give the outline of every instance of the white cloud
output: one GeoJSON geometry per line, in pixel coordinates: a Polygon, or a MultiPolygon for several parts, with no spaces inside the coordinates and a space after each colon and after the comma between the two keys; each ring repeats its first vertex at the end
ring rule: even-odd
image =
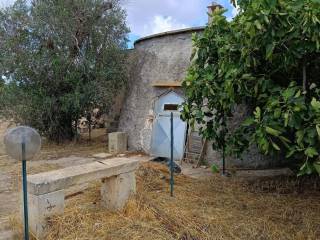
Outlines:
{"type": "Polygon", "coordinates": [[[238,16],[239,10],[240,10],[238,6],[237,7],[232,9],[232,15],[234,18],[237,14],[238,16]]]}
{"type": "Polygon", "coordinates": [[[129,26],[133,34],[143,36],[154,33],[193,26],[196,25],[205,25],[207,18],[206,13],[210,0],[136,0],[124,0],[124,6],[128,14],[128,20],[129,26]]]}
{"type": "Polygon", "coordinates": [[[238,14],[240,10],[239,6],[235,6],[237,7],[233,7],[231,10],[231,16],[228,16],[227,19],[228,21],[232,21],[233,18],[238,15],[238,14]]]}
{"type": "MultiPolygon", "coordinates": [[[[208,19],[207,12],[207,6],[211,5],[213,0],[140,0],[122,0],[123,5],[127,11],[128,16],[127,20],[132,33],[137,36],[143,37],[149,34],[157,33],[165,31],[177,29],[194,26],[202,26],[206,24],[208,19]]],[[[233,17],[236,13],[230,3],[230,0],[218,0],[216,1],[230,11],[226,14],[228,18],[233,17]]]]}
{"type": "MultiPolygon", "coordinates": [[[[127,20],[129,26],[133,35],[142,37],[151,34],[194,26],[202,26],[206,24],[207,20],[207,6],[211,4],[213,0],[139,0],[119,0],[126,10],[128,15],[127,20]]],[[[227,16],[230,18],[234,17],[238,11],[232,7],[229,0],[217,0],[218,3],[229,9],[227,16]]],[[[0,0],[0,7],[8,6],[12,4],[15,0],[0,0]]]]}
{"type": "Polygon", "coordinates": [[[13,4],[14,2],[14,0],[0,0],[0,8],[1,8],[7,7],[13,4]]]}
{"type": "Polygon", "coordinates": [[[153,34],[162,32],[180,29],[188,27],[186,24],[180,23],[175,19],[171,16],[166,16],[156,15],[155,17],[154,15],[152,22],[150,23],[144,24],[143,28],[144,28],[143,36],[144,35],[153,34]]]}

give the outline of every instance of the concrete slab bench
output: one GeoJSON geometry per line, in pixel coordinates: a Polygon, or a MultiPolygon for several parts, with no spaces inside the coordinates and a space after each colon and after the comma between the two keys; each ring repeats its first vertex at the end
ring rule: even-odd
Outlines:
{"type": "Polygon", "coordinates": [[[114,158],[76,166],[69,167],[62,169],[28,176],[28,193],[29,215],[29,220],[30,230],[38,239],[42,239],[44,233],[47,226],[47,218],[53,215],[63,214],[64,208],[65,189],[75,185],[82,184],[90,181],[102,179],[101,193],[103,206],[111,210],[117,210],[122,208],[131,194],[135,193],[136,189],[135,170],[138,168],[139,160],[126,158],[114,158]]]}

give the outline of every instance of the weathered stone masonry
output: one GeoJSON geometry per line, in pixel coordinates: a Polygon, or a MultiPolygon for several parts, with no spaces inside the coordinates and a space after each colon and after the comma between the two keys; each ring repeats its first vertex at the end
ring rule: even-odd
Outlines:
{"type": "MultiPolygon", "coordinates": [[[[151,138],[154,115],[154,102],[158,96],[173,89],[176,92],[183,95],[182,89],[178,87],[170,87],[170,83],[174,83],[181,82],[185,77],[190,61],[192,50],[192,34],[201,34],[204,28],[192,28],[169,32],[153,35],[137,40],[131,53],[134,59],[129,86],[120,117],[119,130],[128,133],[128,146],[130,150],[142,151],[146,153],[150,153],[151,138]],[[155,87],[159,82],[164,83],[168,83],[168,87],[155,87]]],[[[228,159],[226,167],[251,168],[266,168],[275,166],[281,164],[280,158],[272,158],[261,155],[255,147],[251,147],[249,152],[244,155],[242,160],[233,158],[228,159]]],[[[205,151],[204,159],[209,163],[221,164],[221,155],[212,149],[210,141],[205,151]]],[[[236,125],[244,119],[247,115],[248,110],[246,106],[239,106],[236,110],[230,125],[236,125]]]]}
{"type": "MultiPolygon", "coordinates": [[[[202,27],[183,30],[154,35],[137,41],[135,45],[134,53],[136,58],[135,68],[130,81],[127,96],[122,111],[119,129],[128,133],[128,145],[130,150],[140,150],[148,153],[150,149],[153,115],[153,105],[156,98],[168,90],[168,88],[153,87],[152,85],[158,82],[181,82],[184,78],[189,65],[192,48],[192,42],[191,38],[193,33],[202,31],[202,27]]],[[[175,89],[176,92],[182,93],[181,89],[175,89]]]]}

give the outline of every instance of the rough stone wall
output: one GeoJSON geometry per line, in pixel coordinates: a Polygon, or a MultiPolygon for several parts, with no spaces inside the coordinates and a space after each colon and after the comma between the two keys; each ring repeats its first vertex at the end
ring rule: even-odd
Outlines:
{"type": "MultiPolygon", "coordinates": [[[[129,150],[143,151],[150,154],[151,137],[154,115],[154,103],[158,96],[170,90],[169,88],[153,87],[152,84],[158,82],[165,82],[180,81],[184,79],[190,62],[190,58],[192,51],[192,32],[184,32],[182,33],[176,33],[172,35],[164,35],[139,41],[135,46],[135,50],[131,52],[133,61],[131,77],[128,88],[127,93],[120,117],[119,130],[128,133],[128,144],[129,150]]],[[[252,146],[248,152],[244,154],[243,159],[232,158],[228,158],[226,162],[228,168],[267,168],[277,166],[282,163],[279,157],[267,157],[259,153],[256,147],[252,146]]],[[[215,163],[221,167],[221,155],[212,149],[212,142],[208,142],[205,152],[205,161],[209,164],[215,163]]],[[[236,108],[234,114],[228,125],[233,128],[237,125],[247,116],[248,108],[244,105],[236,108]]],[[[181,88],[176,88],[173,90],[182,95],[184,95],[181,88]]]]}
{"type": "MultiPolygon", "coordinates": [[[[285,159],[279,155],[277,156],[267,156],[260,153],[256,145],[249,146],[249,150],[244,153],[241,159],[239,158],[230,157],[226,158],[226,167],[229,168],[258,169],[272,168],[285,164],[285,159]]],[[[248,117],[249,113],[249,109],[247,105],[241,104],[236,107],[233,113],[233,117],[228,122],[228,127],[231,132],[237,127],[248,117]]],[[[215,164],[221,167],[222,165],[222,155],[216,151],[212,150],[212,142],[209,142],[206,151],[205,160],[210,164],[215,164]]]]}
{"type": "MultiPolygon", "coordinates": [[[[166,35],[141,41],[136,44],[134,53],[135,61],[128,88],[127,95],[120,118],[119,130],[124,131],[128,133],[128,147],[132,150],[140,150],[148,153],[150,149],[151,137],[153,121],[153,112],[154,102],[158,96],[168,91],[168,88],[156,87],[152,87],[152,84],[158,82],[166,82],[179,81],[183,80],[190,62],[190,58],[192,50],[192,32],[185,32],[183,33],[177,33],[173,35],[166,35]]],[[[181,89],[175,89],[177,93],[181,93],[181,89]]]]}
{"type": "MultiPolygon", "coordinates": [[[[285,165],[286,162],[284,158],[280,156],[268,156],[261,154],[255,145],[252,145],[247,152],[244,153],[241,159],[240,158],[226,157],[226,169],[262,169],[273,168],[285,165]]],[[[204,159],[207,164],[210,165],[214,164],[222,168],[222,155],[218,152],[212,149],[212,142],[208,142],[206,153],[204,159]]]]}

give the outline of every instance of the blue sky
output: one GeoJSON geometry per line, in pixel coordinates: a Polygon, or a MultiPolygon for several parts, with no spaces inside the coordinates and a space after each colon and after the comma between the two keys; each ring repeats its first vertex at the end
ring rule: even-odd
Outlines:
{"type": "MultiPolygon", "coordinates": [[[[133,47],[133,42],[138,38],[157,33],[191,27],[199,26],[203,26],[208,22],[207,10],[207,6],[211,4],[213,0],[120,0],[127,13],[127,22],[130,28],[131,32],[129,35],[129,47],[133,47]]],[[[229,0],[216,0],[216,2],[228,9],[226,15],[230,20],[236,13],[236,11],[231,4],[229,0]]],[[[7,6],[13,3],[15,0],[0,0],[0,7],[7,6]]]]}
{"type": "MultiPolygon", "coordinates": [[[[137,39],[148,35],[166,31],[198,26],[203,26],[208,22],[207,8],[212,2],[212,0],[125,0],[123,3],[124,7],[127,11],[128,16],[127,17],[128,22],[131,32],[129,35],[129,41],[130,39],[129,47],[132,47],[133,42],[137,39]]],[[[230,20],[236,13],[236,9],[231,5],[229,0],[220,0],[215,1],[228,9],[226,15],[230,20]]]]}

